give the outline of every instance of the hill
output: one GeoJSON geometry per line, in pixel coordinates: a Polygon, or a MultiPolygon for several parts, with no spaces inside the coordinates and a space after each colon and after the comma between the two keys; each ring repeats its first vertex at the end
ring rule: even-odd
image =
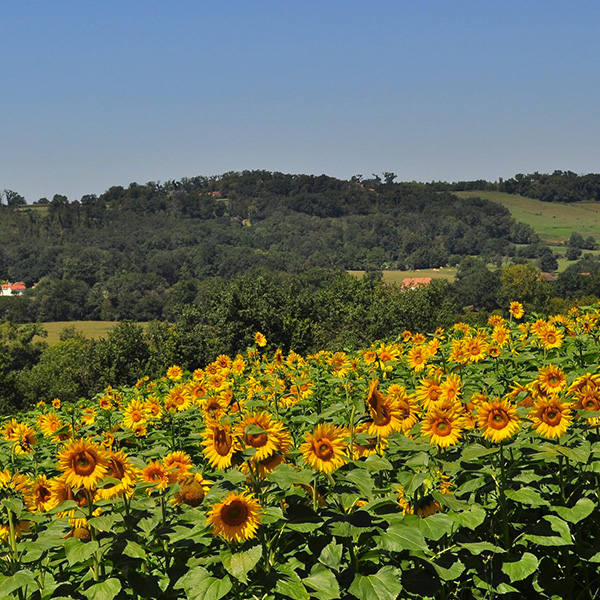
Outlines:
{"type": "Polygon", "coordinates": [[[510,194],[497,191],[478,190],[476,191],[460,191],[454,192],[459,198],[469,198],[480,197],[500,204],[508,208],[513,218],[517,221],[528,224],[540,237],[543,241],[549,244],[562,244],[567,242],[573,232],[581,233],[585,237],[591,235],[596,239],[600,240],[600,202],[572,202],[568,203],[554,202],[547,202],[514,194],[510,194]]]}

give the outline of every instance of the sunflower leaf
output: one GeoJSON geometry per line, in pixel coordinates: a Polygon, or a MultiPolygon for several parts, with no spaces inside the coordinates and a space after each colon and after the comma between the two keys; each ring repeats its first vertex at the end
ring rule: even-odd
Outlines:
{"type": "Polygon", "coordinates": [[[70,567],[86,561],[91,558],[94,553],[98,550],[99,546],[98,541],[90,541],[85,543],[77,538],[70,538],[65,541],[64,545],[66,557],[70,567]]]}
{"type": "Polygon", "coordinates": [[[504,562],[502,566],[502,571],[509,577],[511,582],[520,581],[527,578],[537,570],[539,563],[538,558],[534,555],[526,551],[518,561],[504,562]]]}
{"type": "Polygon", "coordinates": [[[416,551],[424,551],[428,550],[427,544],[422,534],[417,527],[410,526],[403,523],[398,522],[391,525],[386,532],[376,538],[376,542],[379,547],[389,551],[398,552],[405,550],[416,551]]]}
{"type": "Polygon", "coordinates": [[[27,586],[32,586],[32,591],[38,587],[35,578],[34,573],[28,570],[20,570],[11,576],[4,579],[0,585],[0,597],[3,597],[11,595],[17,590],[27,586]]]}
{"type": "Polygon", "coordinates": [[[549,502],[543,499],[539,492],[530,487],[524,487],[518,490],[507,490],[505,493],[506,497],[518,503],[533,507],[548,506],[549,502]]]}
{"type": "Polygon", "coordinates": [[[357,573],[348,591],[359,600],[395,600],[402,590],[402,585],[400,581],[400,570],[390,566],[385,566],[376,573],[371,575],[365,576],[357,573]]]}
{"type": "Polygon", "coordinates": [[[120,591],[122,586],[120,581],[115,578],[109,578],[109,579],[91,586],[85,590],[86,597],[90,600],[113,600],[120,591]]]}
{"type": "Polygon", "coordinates": [[[183,588],[189,600],[219,600],[227,595],[232,587],[232,583],[229,577],[219,578],[212,577],[204,567],[196,566],[189,571],[178,580],[174,587],[177,589],[183,588]]]}
{"type": "Polygon", "coordinates": [[[572,508],[560,507],[554,507],[553,510],[563,519],[571,523],[577,523],[592,514],[596,508],[596,504],[589,498],[580,498],[572,508]]]}
{"type": "Polygon", "coordinates": [[[228,573],[243,583],[248,582],[247,575],[256,565],[262,556],[262,547],[258,544],[244,551],[238,552],[232,552],[228,549],[222,552],[220,556],[222,564],[228,573]]]}
{"type": "Polygon", "coordinates": [[[303,583],[314,591],[313,595],[319,600],[335,600],[340,598],[340,591],[338,582],[334,574],[328,568],[321,564],[315,564],[311,570],[310,575],[303,579],[303,583]]]}

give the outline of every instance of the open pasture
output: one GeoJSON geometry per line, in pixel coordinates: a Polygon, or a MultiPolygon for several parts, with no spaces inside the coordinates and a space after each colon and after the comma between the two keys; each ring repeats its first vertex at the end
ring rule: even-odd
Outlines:
{"type": "Polygon", "coordinates": [[[592,236],[600,241],[600,203],[550,203],[520,196],[493,191],[467,191],[454,193],[458,196],[464,198],[479,197],[491,200],[506,206],[517,221],[530,225],[546,243],[557,244],[567,242],[572,232],[577,232],[585,237],[592,236]]]}

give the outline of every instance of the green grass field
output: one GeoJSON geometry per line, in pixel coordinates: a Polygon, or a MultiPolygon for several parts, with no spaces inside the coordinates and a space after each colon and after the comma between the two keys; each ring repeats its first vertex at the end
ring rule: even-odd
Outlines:
{"type": "Polygon", "coordinates": [[[48,335],[46,338],[38,338],[52,345],[59,341],[61,332],[66,328],[74,327],[76,331],[80,332],[86,337],[92,339],[98,339],[106,336],[108,333],[117,323],[116,321],[63,321],[59,322],[46,322],[42,324],[48,335]]]}
{"type": "Polygon", "coordinates": [[[479,197],[497,202],[507,207],[516,220],[530,225],[540,236],[542,240],[550,244],[561,244],[568,240],[572,232],[577,232],[585,237],[592,236],[600,241],[600,203],[551,203],[509,194],[493,191],[466,191],[464,192],[455,192],[457,196],[464,198],[479,197]]]}
{"type": "MultiPolygon", "coordinates": [[[[429,277],[437,279],[444,279],[451,282],[455,280],[456,268],[445,267],[437,269],[428,269],[404,271],[396,270],[383,270],[383,281],[387,283],[394,283],[401,284],[404,278],[429,277]]],[[[348,273],[358,277],[364,275],[365,271],[357,270],[352,270],[348,273]]]]}

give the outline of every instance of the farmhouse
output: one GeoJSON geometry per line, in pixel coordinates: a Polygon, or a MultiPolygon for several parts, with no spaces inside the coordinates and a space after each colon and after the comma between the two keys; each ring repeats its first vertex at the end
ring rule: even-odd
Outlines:
{"type": "Polygon", "coordinates": [[[1,284],[1,291],[0,295],[3,296],[21,295],[26,289],[26,286],[24,282],[17,282],[13,283],[7,283],[1,284]]]}

